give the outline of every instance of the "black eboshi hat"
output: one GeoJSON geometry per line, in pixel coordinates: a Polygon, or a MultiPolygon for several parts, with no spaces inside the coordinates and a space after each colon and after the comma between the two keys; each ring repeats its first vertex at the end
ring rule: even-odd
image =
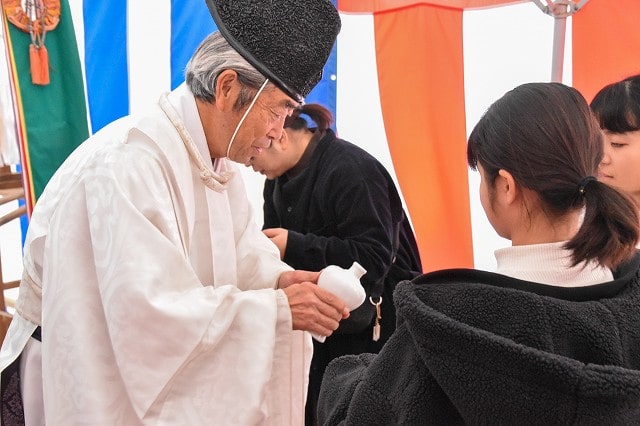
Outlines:
{"type": "Polygon", "coordinates": [[[291,97],[301,102],[321,79],[323,67],[327,60],[341,26],[339,14],[333,4],[328,0],[206,0],[207,5],[220,32],[231,46],[261,73],[291,97]]]}

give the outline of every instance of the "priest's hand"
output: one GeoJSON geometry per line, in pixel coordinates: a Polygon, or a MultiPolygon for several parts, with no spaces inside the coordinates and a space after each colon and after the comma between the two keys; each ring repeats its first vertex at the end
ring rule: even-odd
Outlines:
{"type": "Polygon", "coordinates": [[[291,310],[293,329],[308,331],[319,335],[328,336],[332,334],[338,327],[340,320],[348,318],[349,314],[349,310],[344,302],[332,293],[325,290],[310,282],[303,282],[298,284],[293,284],[283,289],[288,299],[291,310]]]}
{"type": "Polygon", "coordinates": [[[283,259],[285,253],[288,237],[288,230],[283,228],[270,228],[268,229],[264,229],[263,232],[278,248],[280,252],[280,258],[283,259]]]}
{"type": "Polygon", "coordinates": [[[279,276],[277,288],[283,289],[293,284],[305,282],[310,282],[316,284],[318,280],[320,273],[319,271],[294,270],[284,272],[279,276]]]}

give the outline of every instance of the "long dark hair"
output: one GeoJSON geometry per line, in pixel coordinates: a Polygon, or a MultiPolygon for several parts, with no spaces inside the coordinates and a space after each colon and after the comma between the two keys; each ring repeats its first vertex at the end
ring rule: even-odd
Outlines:
{"type": "Polygon", "coordinates": [[[594,179],[603,154],[603,136],[587,102],[577,90],[559,83],[528,83],[511,90],[489,107],[470,135],[467,148],[467,162],[474,171],[481,164],[488,182],[492,185],[500,169],[508,171],[520,185],[534,191],[539,195],[546,213],[553,217],[559,217],[572,210],[586,207],[582,226],[565,247],[572,251],[573,266],[592,259],[612,268],[633,256],[640,231],[637,211],[630,199],[611,187],[594,179]]]}
{"type": "Polygon", "coordinates": [[[610,84],[602,88],[596,95],[591,103],[591,107],[599,122],[601,128],[616,133],[623,133],[640,130],[640,75],[635,75],[618,82],[610,84]]]}
{"type": "Polygon", "coordinates": [[[299,116],[303,114],[308,116],[316,125],[315,127],[320,131],[328,130],[333,122],[333,116],[330,110],[319,104],[315,103],[308,103],[310,104],[305,104],[293,111],[292,115],[285,119],[284,128],[291,128],[295,130],[305,129],[309,128],[306,120],[302,117],[299,116]]]}

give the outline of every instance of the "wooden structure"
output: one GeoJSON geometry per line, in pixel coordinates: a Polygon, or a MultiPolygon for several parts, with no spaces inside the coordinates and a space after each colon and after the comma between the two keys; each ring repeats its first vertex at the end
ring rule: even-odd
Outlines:
{"type": "MultiPolygon", "coordinates": [[[[0,205],[2,205],[19,200],[24,200],[25,195],[22,178],[21,174],[12,172],[9,166],[0,166],[0,205]]],[[[2,271],[2,260],[0,254],[0,343],[4,338],[4,336],[11,320],[11,316],[8,312],[7,307],[7,302],[5,299],[5,290],[18,287],[21,280],[5,281],[2,271]]],[[[26,205],[22,204],[0,216],[0,227],[14,220],[19,218],[27,213],[26,205]]]]}

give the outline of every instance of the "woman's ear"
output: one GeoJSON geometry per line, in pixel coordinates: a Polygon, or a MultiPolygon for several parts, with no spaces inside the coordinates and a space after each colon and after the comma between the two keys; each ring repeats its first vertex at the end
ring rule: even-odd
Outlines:
{"type": "Polygon", "coordinates": [[[511,173],[503,169],[500,169],[496,178],[495,183],[495,187],[497,195],[501,197],[505,203],[509,205],[514,203],[519,196],[519,189],[517,184],[511,173]]]}
{"type": "Polygon", "coordinates": [[[232,70],[223,70],[218,76],[215,87],[216,91],[215,102],[218,108],[223,111],[232,111],[236,102],[240,89],[240,85],[237,73],[232,70]]]}

